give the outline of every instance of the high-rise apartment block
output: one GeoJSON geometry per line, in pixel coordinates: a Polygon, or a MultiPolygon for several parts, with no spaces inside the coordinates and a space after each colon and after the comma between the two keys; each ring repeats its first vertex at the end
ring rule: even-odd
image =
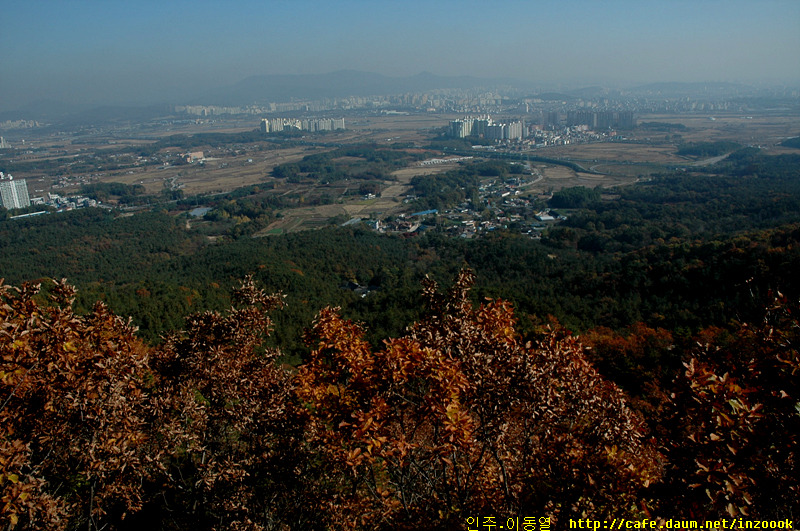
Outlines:
{"type": "Polygon", "coordinates": [[[322,131],[345,130],[345,122],[344,118],[301,119],[274,118],[270,119],[265,118],[261,120],[261,132],[265,133],[282,131],[286,129],[292,128],[304,131],[308,131],[313,132],[322,131]]]}
{"type": "Polygon", "coordinates": [[[14,180],[11,175],[6,175],[0,171],[0,202],[5,209],[22,208],[27,207],[31,205],[25,179],[18,180],[14,180]]]}
{"type": "Polygon", "coordinates": [[[496,140],[523,140],[525,129],[521,121],[517,121],[506,123],[494,123],[490,117],[486,116],[487,117],[475,118],[470,117],[451,121],[449,124],[449,132],[450,136],[458,138],[464,138],[470,136],[483,136],[484,138],[496,140]]]}
{"type": "Polygon", "coordinates": [[[545,118],[545,125],[552,126],[558,126],[560,123],[560,117],[559,112],[555,111],[547,111],[545,118]]]}
{"type": "Polygon", "coordinates": [[[613,128],[620,127],[618,128],[630,129],[635,126],[635,120],[633,111],[571,111],[567,113],[567,125],[571,126],[580,125],[586,125],[595,130],[613,128]]]}

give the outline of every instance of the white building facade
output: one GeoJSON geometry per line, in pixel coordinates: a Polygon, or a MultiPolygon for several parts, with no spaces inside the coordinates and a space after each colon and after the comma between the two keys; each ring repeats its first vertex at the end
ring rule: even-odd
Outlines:
{"type": "Polygon", "coordinates": [[[0,172],[0,203],[7,209],[22,208],[30,206],[30,200],[25,179],[18,180],[14,180],[11,175],[6,175],[0,172]]]}

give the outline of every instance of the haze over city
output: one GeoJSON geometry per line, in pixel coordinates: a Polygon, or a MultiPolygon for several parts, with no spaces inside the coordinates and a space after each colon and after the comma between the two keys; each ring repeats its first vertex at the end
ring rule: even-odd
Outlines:
{"type": "Polygon", "coordinates": [[[311,1],[283,2],[242,1],[226,5],[205,0],[189,2],[7,2],[3,8],[0,111],[9,111],[47,100],[84,105],[173,103],[195,98],[255,75],[320,74],[344,69],[407,77],[426,71],[437,75],[516,79],[535,87],[585,86],[593,84],[621,87],[645,83],[726,81],[756,84],[795,84],[800,78],[800,2],[789,1],[568,2],[420,2],[311,1]]]}

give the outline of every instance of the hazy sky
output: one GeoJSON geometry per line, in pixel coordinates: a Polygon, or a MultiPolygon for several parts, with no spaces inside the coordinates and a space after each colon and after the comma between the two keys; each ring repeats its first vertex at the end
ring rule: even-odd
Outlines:
{"type": "Polygon", "coordinates": [[[250,75],[323,73],[341,69],[356,69],[400,76],[412,75],[425,70],[442,75],[502,76],[551,83],[624,85],[661,81],[689,81],[798,82],[800,78],[800,0],[672,0],[512,1],[424,0],[386,1],[286,0],[282,1],[60,0],[1,0],[0,5],[0,110],[13,109],[39,99],[97,103],[173,101],[216,87],[232,84],[250,75]]]}

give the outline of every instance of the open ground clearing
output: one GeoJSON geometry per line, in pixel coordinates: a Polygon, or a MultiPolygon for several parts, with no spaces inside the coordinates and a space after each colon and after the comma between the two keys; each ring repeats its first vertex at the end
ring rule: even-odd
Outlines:
{"type": "Polygon", "coordinates": [[[270,175],[273,168],[280,164],[298,161],[309,153],[307,148],[293,147],[294,148],[265,151],[243,155],[215,158],[206,161],[203,165],[198,164],[174,166],[143,167],[117,172],[108,172],[101,180],[105,182],[120,182],[131,185],[138,184],[145,186],[147,193],[159,193],[172,179],[188,195],[223,193],[238,188],[263,183],[274,179],[270,175]]]}
{"type": "Polygon", "coordinates": [[[668,164],[684,163],[686,159],[675,154],[675,145],[655,145],[615,142],[603,142],[605,143],[577,144],[544,148],[536,151],[546,157],[561,157],[576,161],[588,163],[601,162],[616,162],[668,164]]]}
{"type": "Polygon", "coordinates": [[[578,186],[582,186],[593,188],[598,186],[607,187],[618,186],[624,184],[630,184],[634,181],[630,178],[613,175],[606,175],[578,172],[564,166],[546,165],[538,166],[543,176],[541,180],[528,189],[539,192],[558,191],[562,189],[578,186]]]}
{"type": "MultiPolygon", "coordinates": [[[[751,115],[741,114],[714,114],[701,115],[650,115],[640,118],[639,122],[657,122],[681,124],[687,127],[687,131],[674,131],[686,142],[731,141],[746,145],[752,144],[767,147],[773,146],[790,137],[800,134],[800,121],[797,116],[786,115],[758,114],[751,115]]],[[[668,133],[654,131],[649,135],[655,140],[662,138],[668,133]]],[[[638,132],[637,136],[643,136],[643,132],[638,132]]]]}

